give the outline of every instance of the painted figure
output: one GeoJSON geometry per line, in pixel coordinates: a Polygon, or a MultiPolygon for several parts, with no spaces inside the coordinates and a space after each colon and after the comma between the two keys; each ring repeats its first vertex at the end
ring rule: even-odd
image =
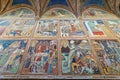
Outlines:
{"type": "Polygon", "coordinates": [[[60,18],[64,19],[62,18],[76,18],[68,11],[63,9],[57,8],[59,9],[51,9],[44,14],[45,15],[41,17],[44,18],[50,18],[48,19],[52,18],[53,19],[60,18]]]}
{"type": "Polygon", "coordinates": [[[75,20],[70,20],[64,19],[66,20],[60,20],[60,25],[61,33],[61,37],[80,37],[84,36],[84,33],[79,23],[79,21],[75,20]]]}
{"type": "Polygon", "coordinates": [[[57,46],[56,48],[57,44],[55,40],[38,40],[34,41],[36,40],[32,41],[30,46],[29,49],[28,53],[28,57],[25,62],[24,65],[23,71],[22,72],[25,73],[24,70],[27,69],[27,73],[29,74],[57,74],[57,46]]]}
{"type": "Polygon", "coordinates": [[[40,20],[37,28],[35,32],[34,37],[56,37],[58,32],[57,27],[58,29],[58,20],[40,20]]]}
{"type": "Polygon", "coordinates": [[[120,74],[120,63],[119,65],[120,61],[120,58],[119,53],[120,55],[120,50],[119,46],[120,44],[116,41],[106,40],[102,40],[98,41],[96,40],[93,44],[96,46],[95,49],[99,59],[100,63],[102,66],[103,70],[105,74],[120,74]],[[99,46],[99,50],[97,49],[99,46]]]}
{"type": "Polygon", "coordinates": [[[15,22],[11,25],[13,26],[11,26],[5,30],[3,34],[2,33],[2,37],[9,37],[7,38],[12,37],[13,38],[18,37],[23,38],[30,37],[32,30],[35,24],[35,20],[33,19],[29,19],[31,20],[15,20],[15,22]]]}
{"type": "Polygon", "coordinates": [[[97,64],[93,56],[93,55],[90,50],[90,47],[87,40],[62,40],[61,45],[62,45],[61,48],[62,64],[62,73],[65,74],[98,74],[100,73],[98,68],[97,65],[97,64]]]}
{"type": "Polygon", "coordinates": [[[117,16],[114,15],[106,11],[94,8],[91,8],[87,9],[87,10],[83,12],[82,17],[82,18],[89,19],[102,19],[100,18],[107,19],[118,19],[117,16]]]}
{"type": "Polygon", "coordinates": [[[27,42],[28,41],[16,40],[1,40],[0,43],[1,44],[0,53],[1,57],[0,55],[0,67],[1,73],[17,73],[18,70],[22,60],[23,56],[24,55],[27,42]]]}

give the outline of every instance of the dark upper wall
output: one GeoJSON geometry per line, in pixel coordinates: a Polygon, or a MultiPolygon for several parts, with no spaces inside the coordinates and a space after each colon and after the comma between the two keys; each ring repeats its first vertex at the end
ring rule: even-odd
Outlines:
{"type": "Polygon", "coordinates": [[[48,4],[48,7],[56,5],[60,5],[59,4],[61,5],[68,6],[67,1],[65,0],[50,0],[48,4]]]}
{"type": "Polygon", "coordinates": [[[13,6],[19,4],[23,4],[32,5],[30,1],[28,0],[13,0],[12,4],[13,6]]]}
{"type": "Polygon", "coordinates": [[[105,6],[105,4],[103,0],[85,0],[84,4],[83,5],[84,7],[92,5],[102,6],[101,7],[105,6]]]}

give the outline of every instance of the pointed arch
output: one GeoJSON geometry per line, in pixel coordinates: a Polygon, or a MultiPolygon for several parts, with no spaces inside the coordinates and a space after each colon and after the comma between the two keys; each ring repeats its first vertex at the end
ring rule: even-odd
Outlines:
{"type": "Polygon", "coordinates": [[[59,17],[64,18],[75,18],[77,17],[73,14],[74,13],[69,10],[65,8],[58,8],[54,7],[56,8],[52,7],[54,8],[50,8],[45,12],[44,13],[41,17],[41,18],[46,17],[44,16],[51,17],[49,16],[50,14],[53,15],[50,13],[55,12],[56,12],[56,16],[52,16],[52,18],[61,18],[59,17]],[[61,15],[61,16],[60,17],[60,15],[61,15]]]}
{"type": "Polygon", "coordinates": [[[118,19],[118,17],[117,16],[113,14],[114,13],[110,11],[99,7],[93,6],[95,7],[89,7],[83,10],[85,11],[82,11],[82,18],[85,19],[118,19]]]}
{"type": "MultiPolygon", "coordinates": [[[[17,16],[15,15],[17,12],[22,12],[22,11],[24,12],[20,15],[16,17],[20,17],[25,14],[31,14],[34,19],[35,15],[35,11],[32,11],[34,10],[28,7],[15,7],[17,8],[12,8],[4,12],[1,16],[4,17],[5,14],[7,16],[11,14],[11,16],[13,12],[14,13],[13,16],[17,16]]],[[[26,17],[25,15],[24,17],[26,17]]],[[[21,13],[19,13],[19,14],[20,14],[21,13]]]]}
{"type": "Polygon", "coordinates": [[[31,6],[26,4],[22,4],[12,5],[13,1],[14,0],[10,0],[9,4],[7,4],[7,7],[0,13],[2,14],[10,10],[18,8],[25,7],[30,9],[35,12],[35,9],[33,5],[34,5],[32,1],[30,0],[29,0],[31,4],[31,6]]]}

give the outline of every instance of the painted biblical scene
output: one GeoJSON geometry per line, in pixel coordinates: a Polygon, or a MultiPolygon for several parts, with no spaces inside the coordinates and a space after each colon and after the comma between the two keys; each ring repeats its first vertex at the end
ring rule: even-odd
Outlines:
{"type": "Polygon", "coordinates": [[[22,66],[19,64],[21,64],[23,57],[25,53],[26,46],[27,42],[27,40],[0,40],[0,72],[1,74],[5,73],[9,74],[18,73],[19,69],[19,66],[22,66]]]}
{"type": "Polygon", "coordinates": [[[59,27],[60,25],[60,31],[61,37],[81,37],[85,36],[85,34],[81,26],[80,27],[80,22],[77,20],[76,19],[74,20],[63,19],[63,21],[61,18],[60,22],[59,27]]]}
{"type": "Polygon", "coordinates": [[[94,8],[90,8],[86,10],[82,13],[82,18],[85,19],[118,19],[118,17],[117,16],[112,14],[112,13],[102,10],[94,8]]]}
{"type": "Polygon", "coordinates": [[[116,33],[117,37],[119,37],[120,39],[120,20],[107,20],[107,23],[110,28],[116,33]]]}
{"type": "Polygon", "coordinates": [[[56,19],[55,18],[61,19],[59,18],[64,19],[62,18],[66,19],[64,18],[70,19],[71,18],[75,18],[75,16],[70,12],[64,9],[56,8],[55,9],[51,9],[45,13],[42,17],[42,18],[46,18],[49,19],[47,18],[52,19],[50,18],[54,19],[52,18],[56,19]]]}
{"type": "Polygon", "coordinates": [[[41,74],[52,75],[57,75],[58,73],[58,58],[57,45],[57,41],[55,40],[32,40],[29,47],[28,54],[28,55],[25,60],[22,72],[24,74],[39,74],[43,75],[41,74]]]}
{"type": "Polygon", "coordinates": [[[2,35],[2,34],[5,30],[10,24],[12,20],[9,20],[5,19],[7,20],[1,19],[0,20],[0,35],[2,35]]]}
{"type": "Polygon", "coordinates": [[[48,19],[50,20],[39,20],[37,28],[34,34],[34,37],[56,37],[58,33],[58,28],[57,30],[58,26],[58,20],[52,19],[54,20],[50,19],[52,20],[48,19]]]}
{"type": "Polygon", "coordinates": [[[0,17],[1,18],[32,18],[30,17],[34,18],[35,14],[30,10],[26,8],[20,8],[7,12],[0,17]]]}
{"type": "Polygon", "coordinates": [[[90,46],[87,40],[62,40],[61,43],[61,49],[62,65],[62,74],[66,74],[71,75],[75,74],[76,75],[89,75],[100,74],[99,67],[98,69],[97,63],[94,56],[93,57],[93,53],[91,51],[90,46]]]}
{"type": "Polygon", "coordinates": [[[15,20],[13,24],[7,28],[3,34],[2,33],[2,37],[9,38],[26,38],[30,37],[30,36],[32,32],[35,27],[35,22],[37,22],[33,19],[28,19],[30,20],[24,19],[18,19],[16,20],[15,20]]]}
{"type": "Polygon", "coordinates": [[[97,41],[93,41],[93,45],[94,47],[99,60],[100,65],[102,66],[103,72],[107,75],[113,75],[111,74],[119,75],[120,73],[120,43],[116,42],[118,41],[104,40],[95,40],[97,41]]]}
{"type": "Polygon", "coordinates": [[[86,29],[90,37],[97,37],[98,38],[107,37],[111,38],[114,37],[113,33],[111,33],[111,32],[108,28],[103,22],[104,21],[98,20],[87,20],[83,22],[84,26],[86,29]]]}

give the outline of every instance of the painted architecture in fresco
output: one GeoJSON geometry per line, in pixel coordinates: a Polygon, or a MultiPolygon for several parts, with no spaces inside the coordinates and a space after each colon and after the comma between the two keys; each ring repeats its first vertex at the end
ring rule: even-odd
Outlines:
{"type": "Polygon", "coordinates": [[[87,20],[83,22],[86,29],[89,35],[89,36],[94,37],[113,37],[113,35],[110,30],[109,31],[107,27],[102,20],[87,20]]]}
{"type": "MultiPolygon", "coordinates": [[[[120,75],[120,21],[118,17],[107,11],[97,8],[88,8],[83,11],[81,16],[78,17],[68,10],[63,8],[52,8],[45,12],[39,19],[35,19],[35,15],[36,15],[33,11],[28,8],[23,7],[25,8],[17,8],[4,13],[0,17],[0,74],[16,74],[34,76],[34,75],[43,76],[49,75],[58,76],[67,76],[65,75],[74,76],[80,76],[84,75],[88,76],[95,75],[120,75]]],[[[51,5],[53,4],[48,4],[51,5]]]]}

